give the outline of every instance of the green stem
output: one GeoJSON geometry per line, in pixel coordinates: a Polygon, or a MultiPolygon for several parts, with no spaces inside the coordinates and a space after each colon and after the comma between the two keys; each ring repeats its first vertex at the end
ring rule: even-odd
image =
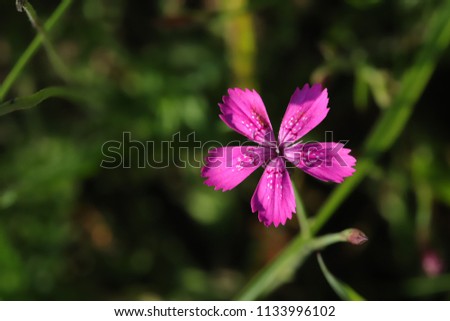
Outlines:
{"type": "Polygon", "coordinates": [[[324,248],[332,244],[340,242],[346,242],[346,237],[344,232],[325,235],[312,239],[297,238],[287,246],[279,256],[257,274],[236,298],[238,300],[251,300],[268,293],[279,286],[281,284],[290,279],[295,271],[297,266],[303,263],[308,257],[313,252],[324,248]]]}
{"type": "Polygon", "coordinates": [[[317,259],[320,267],[325,277],[329,284],[335,292],[342,300],[361,301],[365,300],[363,297],[347,284],[341,281],[334,276],[328,269],[324,262],[322,257],[320,253],[317,253],[317,259]]]}
{"type": "Polygon", "coordinates": [[[300,227],[300,232],[304,238],[308,239],[311,237],[311,233],[309,223],[303,202],[294,184],[293,185],[293,189],[296,201],[296,205],[297,207],[296,212],[300,227]]]}
{"type": "Polygon", "coordinates": [[[47,99],[54,97],[66,98],[66,99],[78,101],[86,101],[86,96],[82,92],[73,89],[62,87],[50,87],[41,90],[29,96],[16,98],[5,102],[0,104],[0,116],[19,110],[32,108],[47,99]]]}
{"type": "Polygon", "coordinates": [[[50,61],[53,66],[55,71],[59,74],[59,76],[67,82],[70,82],[70,74],[69,70],[66,66],[63,61],[58,54],[50,40],[47,32],[42,26],[35,10],[30,2],[26,1],[24,5],[23,4],[23,9],[27,15],[30,21],[33,26],[42,37],[43,44],[48,56],[50,61]]]}
{"type": "MultiPolygon", "coordinates": [[[[0,89],[0,101],[3,101],[6,95],[23,70],[26,65],[30,60],[39,48],[42,43],[43,39],[42,34],[37,34],[31,43],[24,52],[5,79],[0,89]]],[[[72,3],[72,0],[63,0],[51,16],[47,21],[44,26],[45,32],[50,32],[54,28],[56,24],[72,3]]]]}
{"type": "Polygon", "coordinates": [[[327,199],[320,209],[318,213],[312,222],[311,231],[313,235],[317,234],[323,225],[325,225],[340,205],[351,193],[359,184],[361,182],[374,166],[374,160],[367,158],[360,158],[357,165],[355,174],[352,176],[347,178],[340,186],[335,189],[327,199]]]}

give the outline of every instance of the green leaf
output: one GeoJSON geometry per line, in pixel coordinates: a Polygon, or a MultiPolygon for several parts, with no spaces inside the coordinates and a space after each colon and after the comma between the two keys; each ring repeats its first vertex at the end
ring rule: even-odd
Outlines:
{"type": "Polygon", "coordinates": [[[431,295],[435,295],[441,293],[446,293],[450,292],[450,274],[445,274],[437,276],[431,278],[426,276],[413,278],[406,281],[402,284],[402,289],[405,294],[409,297],[426,297],[431,295]]]}
{"type": "Polygon", "coordinates": [[[326,266],[324,262],[320,253],[317,253],[317,257],[321,270],[329,284],[335,292],[342,300],[357,301],[364,301],[365,299],[347,284],[343,282],[338,279],[333,275],[331,273],[326,266]]]}
{"type": "Polygon", "coordinates": [[[14,111],[31,108],[39,104],[45,100],[53,97],[66,98],[70,100],[82,100],[86,99],[81,94],[76,91],[72,89],[61,87],[48,87],[37,92],[29,96],[16,98],[10,100],[0,104],[0,116],[10,113],[14,111]]]}

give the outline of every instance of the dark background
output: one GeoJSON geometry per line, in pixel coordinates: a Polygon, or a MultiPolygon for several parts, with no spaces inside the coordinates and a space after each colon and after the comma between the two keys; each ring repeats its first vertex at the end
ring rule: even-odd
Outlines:
{"type": "MultiPolygon", "coordinates": [[[[177,132],[183,140],[192,132],[202,144],[212,140],[224,144],[240,138],[219,120],[217,104],[230,86],[256,88],[263,98],[276,130],[294,88],[319,81],[328,88],[331,108],[327,118],[306,138],[323,141],[325,130],[333,130],[335,140],[348,139],[353,155],[360,156],[364,139],[380,114],[388,107],[403,72],[412,64],[431,16],[443,1],[429,0],[379,0],[315,1],[311,0],[153,1],[75,1],[50,34],[54,48],[70,71],[70,87],[83,89],[84,103],[53,98],[30,110],[16,112],[0,118],[0,299],[39,300],[189,300],[230,299],[299,232],[296,216],[286,226],[265,228],[250,211],[250,199],[262,171],[258,171],[232,191],[222,193],[204,185],[198,162],[205,156],[206,148],[196,150],[193,142],[186,144],[192,148],[169,151],[159,146],[161,141],[171,141],[177,132]],[[113,140],[122,141],[123,132],[129,132],[133,140],[156,142],[148,156],[171,162],[167,168],[139,168],[137,150],[125,145],[123,157],[131,160],[129,168],[101,169],[103,143],[113,140]],[[185,168],[175,159],[191,161],[185,168]]],[[[448,137],[448,85],[450,81],[450,57],[447,49],[399,139],[379,161],[371,173],[336,212],[320,234],[356,226],[367,234],[371,241],[360,247],[343,244],[333,245],[322,252],[329,269],[369,300],[450,299],[450,277],[448,273],[450,213],[450,149],[448,137]],[[425,261],[441,267],[434,272],[425,261]]],[[[14,1],[0,0],[0,82],[5,78],[36,33],[23,13],[16,12],[14,1]]],[[[298,271],[293,280],[270,294],[267,299],[309,300],[338,299],[323,277],[313,256],[298,271]]],[[[6,98],[29,95],[44,87],[68,85],[50,60],[44,48],[38,50],[6,98]]],[[[310,216],[314,215],[337,184],[326,184],[295,170],[291,174],[310,216]]],[[[44,22],[60,2],[56,1],[32,1],[37,13],[44,22]]]]}

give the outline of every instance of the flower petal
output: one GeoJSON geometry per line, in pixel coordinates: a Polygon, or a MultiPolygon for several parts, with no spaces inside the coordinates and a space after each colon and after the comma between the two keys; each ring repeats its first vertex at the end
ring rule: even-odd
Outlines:
{"type": "Polygon", "coordinates": [[[238,88],[228,90],[228,96],[223,96],[223,103],[219,104],[222,113],[220,117],[230,128],[243,135],[253,141],[260,143],[266,142],[268,141],[273,142],[275,139],[273,131],[266,109],[262,100],[258,93],[254,90],[245,89],[245,91],[238,88]]]}
{"type": "Polygon", "coordinates": [[[279,143],[291,143],[296,141],[302,137],[319,124],[326,116],[329,109],[327,108],[328,100],[327,90],[322,88],[321,84],[315,84],[310,88],[307,83],[301,90],[297,88],[291,98],[281,124],[278,139],[279,143]]]}
{"type": "Polygon", "coordinates": [[[330,143],[323,143],[313,142],[315,143],[297,144],[286,149],[284,153],[284,156],[297,167],[320,180],[339,183],[343,182],[344,178],[350,176],[354,173],[355,169],[353,168],[356,163],[356,159],[348,153],[352,150],[344,148],[344,144],[332,142],[330,143]]]}
{"type": "Polygon", "coordinates": [[[265,162],[265,148],[252,146],[230,146],[228,147],[222,147],[213,149],[209,151],[209,155],[206,159],[206,163],[202,170],[202,177],[206,177],[205,184],[209,186],[214,186],[216,191],[220,189],[224,191],[230,190],[240,183],[265,162]]]}
{"type": "Polygon", "coordinates": [[[270,162],[266,168],[257,186],[251,201],[252,212],[258,212],[258,219],[267,226],[273,223],[276,228],[280,223],[284,225],[287,219],[291,219],[296,207],[292,184],[283,158],[277,157],[270,162]]]}

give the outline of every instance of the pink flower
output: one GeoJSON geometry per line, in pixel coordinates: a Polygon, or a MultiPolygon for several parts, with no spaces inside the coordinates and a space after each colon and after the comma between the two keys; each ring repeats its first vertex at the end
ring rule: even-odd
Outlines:
{"type": "Polygon", "coordinates": [[[432,250],[427,250],[423,253],[422,258],[422,267],[427,276],[432,277],[434,277],[440,275],[444,270],[444,263],[441,257],[436,251],[432,250]]]}
{"type": "Polygon", "coordinates": [[[299,140],[322,121],[329,111],[327,107],[328,101],[327,90],[322,88],[318,83],[311,87],[306,84],[301,90],[297,88],[292,96],[282,121],[277,141],[264,104],[258,93],[254,90],[228,89],[228,96],[223,96],[223,103],[219,104],[221,111],[220,118],[232,129],[258,144],[258,146],[233,146],[221,147],[210,150],[205,165],[202,169],[202,176],[206,178],[205,184],[226,191],[232,189],[240,183],[260,166],[265,168],[251,200],[252,213],[258,212],[258,219],[267,226],[273,224],[276,228],[280,223],[284,225],[287,219],[291,219],[296,207],[292,184],[288,173],[286,160],[290,162],[307,173],[321,180],[341,183],[345,177],[351,176],[354,172],[355,158],[349,155],[350,149],[346,149],[342,143],[321,143],[317,142],[303,143],[299,140]]]}

